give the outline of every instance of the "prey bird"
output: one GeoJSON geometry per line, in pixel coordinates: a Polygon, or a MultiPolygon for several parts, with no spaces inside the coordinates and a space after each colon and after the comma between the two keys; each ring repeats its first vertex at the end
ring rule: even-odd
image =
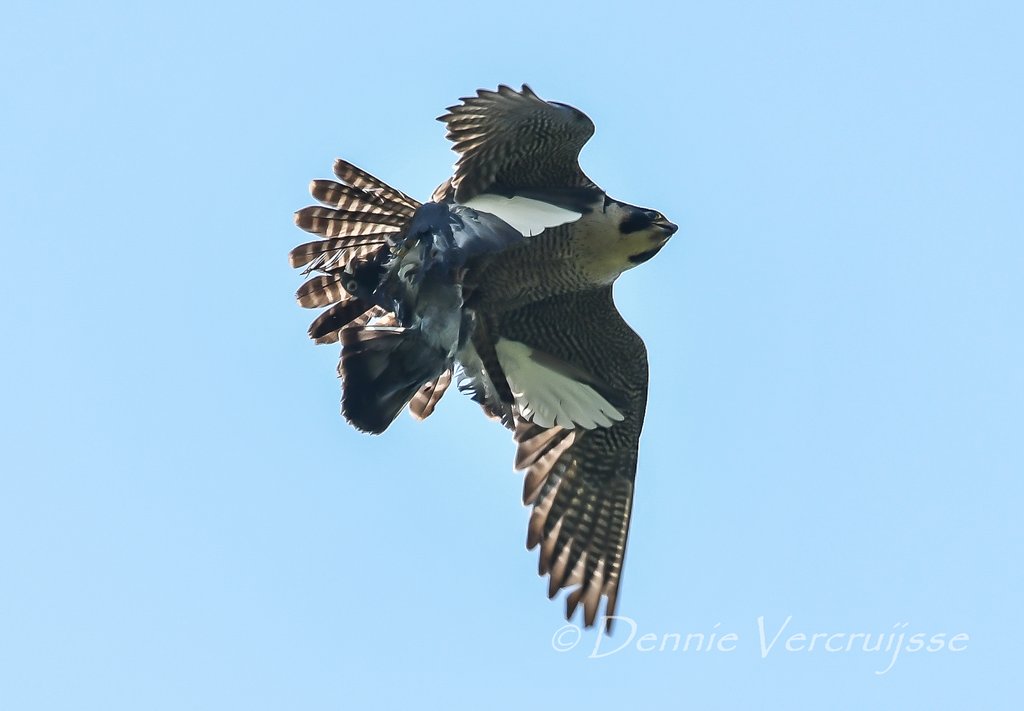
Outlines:
{"type": "Polygon", "coordinates": [[[519,91],[503,85],[463,99],[440,117],[459,157],[453,173],[424,205],[343,159],[334,163],[335,180],[314,180],[309,189],[320,204],[296,212],[296,225],[322,238],[293,249],[289,261],[313,276],[298,289],[297,299],[304,308],[327,307],[311,325],[308,333],[317,343],[341,342],[342,412],[351,424],[365,432],[382,433],[406,405],[419,420],[429,416],[453,380],[491,416],[515,432],[515,469],[525,471],[523,503],[532,506],[526,546],[540,548],[539,574],[549,576],[549,598],[566,588],[566,618],[582,606],[585,626],[596,624],[602,597],[607,630],[615,617],[634,491],[639,439],[646,407],[648,372],[645,344],[620,316],[612,300],[612,285],[621,273],[654,257],[678,228],[660,213],[611,198],[581,171],[577,157],[595,130],[592,121],[575,107],[543,100],[525,84],[519,91]]]}
{"type": "Polygon", "coordinates": [[[505,248],[524,239],[522,234],[498,218],[460,205],[429,203],[419,207],[394,244],[377,252],[371,260],[349,262],[342,284],[350,295],[360,298],[389,314],[388,325],[369,324],[342,329],[343,415],[361,431],[382,433],[424,384],[451,370],[457,351],[464,346],[472,330],[472,312],[464,309],[461,279],[467,261],[477,265],[482,256],[505,248]]]}

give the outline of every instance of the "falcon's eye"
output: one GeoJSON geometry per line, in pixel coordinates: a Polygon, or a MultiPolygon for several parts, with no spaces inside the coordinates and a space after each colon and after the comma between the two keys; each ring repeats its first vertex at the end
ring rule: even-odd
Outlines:
{"type": "Polygon", "coordinates": [[[620,224],[620,232],[623,234],[628,234],[646,229],[650,227],[656,218],[657,213],[645,210],[635,210],[624,220],[620,224]]]}

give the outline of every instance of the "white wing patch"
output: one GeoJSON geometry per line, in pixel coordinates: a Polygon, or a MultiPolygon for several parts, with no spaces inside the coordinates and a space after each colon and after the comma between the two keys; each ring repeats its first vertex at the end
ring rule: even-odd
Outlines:
{"type": "Polygon", "coordinates": [[[534,350],[521,342],[500,338],[495,345],[496,353],[515,400],[516,406],[521,416],[542,427],[560,426],[569,430],[577,426],[585,429],[593,429],[597,427],[608,427],[624,419],[624,415],[591,386],[545,365],[533,357],[534,350]]]}
{"type": "Polygon", "coordinates": [[[581,217],[582,213],[559,207],[539,200],[517,196],[510,198],[493,194],[485,193],[472,198],[463,204],[476,210],[492,214],[502,219],[526,237],[537,235],[546,228],[574,222],[581,217]]]}

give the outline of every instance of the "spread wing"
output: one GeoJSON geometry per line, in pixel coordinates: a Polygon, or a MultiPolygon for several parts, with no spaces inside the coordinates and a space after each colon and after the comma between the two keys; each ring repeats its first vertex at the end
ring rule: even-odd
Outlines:
{"type": "Polygon", "coordinates": [[[610,426],[589,428],[544,427],[519,419],[515,435],[518,444],[515,467],[525,471],[523,502],[533,506],[527,541],[528,548],[540,547],[539,574],[549,576],[549,596],[553,598],[559,589],[572,588],[567,598],[567,618],[571,618],[579,604],[583,606],[585,625],[594,625],[602,597],[606,598],[605,613],[609,618],[615,614],[633,497],[639,439],[645,413],[648,382],[647,358],[644,343],[622,318],[613,304],[611,285],[544,301],[501,315],[496,325],[501,337],[523,343],[586,372],[616,394],[616,405],[623,418],[610,426]]]}
{"type": "Polygon", "coordinates": [[[594,133],[594,124],[585,114],[571,106],[542,100],[525,84],[520,92],[503,85],[496,91],[478,90],[476,96],[461,99],[462,103],[448,108],[448,113],[438,118],[447,125],[447,135],[459,157],[450,186],[456,201],[486,210],[489,205],[469,203],[485,195],[507,198],[520,197],[536,200],[580,213],[603,193],[581,170],[578,160],[581,149],[594,133]]]}

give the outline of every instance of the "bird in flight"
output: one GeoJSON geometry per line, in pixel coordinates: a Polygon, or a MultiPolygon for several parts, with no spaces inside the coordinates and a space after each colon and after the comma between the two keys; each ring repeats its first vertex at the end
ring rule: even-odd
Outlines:
{"type": "Polygon", "coordinates": [[[617,312],[611,290],[618,275],[654,257],[678,228],[660,213],[611,198],[580,170],[578,155],[595,130],[592,121],[575,107],[543,100],[525,84],[519,91],[503,85],[462,99],[441,117],[458,158],[453,175],[436,190],[428,203],[421,203],[344,160],[334,162],[335,180],[313,180],[309,191],[320,204],[297,211],[296,225],[321,238],[292,249],[290,263],[312,277],[296,292],[301,307],[326,308],[311,324],[308,335],[319,343],[341,342],[342,413],[360,431],[382,433],[406,405],[418,420],[430,415],[452,381],[481,405],[486,414],[512,430],[517,447],[514,467],[525,472],[523,502],[532,507],[527,536],[527,548],[539,548],[539,574],[549,576],[549,598],[566,588],[566,619],[582,606],[585,627],[595,625],[603,597],[607,631],[615,615],[633,499],[639,441],[647,400],[648,368],[645,344],[617,312]]]}

